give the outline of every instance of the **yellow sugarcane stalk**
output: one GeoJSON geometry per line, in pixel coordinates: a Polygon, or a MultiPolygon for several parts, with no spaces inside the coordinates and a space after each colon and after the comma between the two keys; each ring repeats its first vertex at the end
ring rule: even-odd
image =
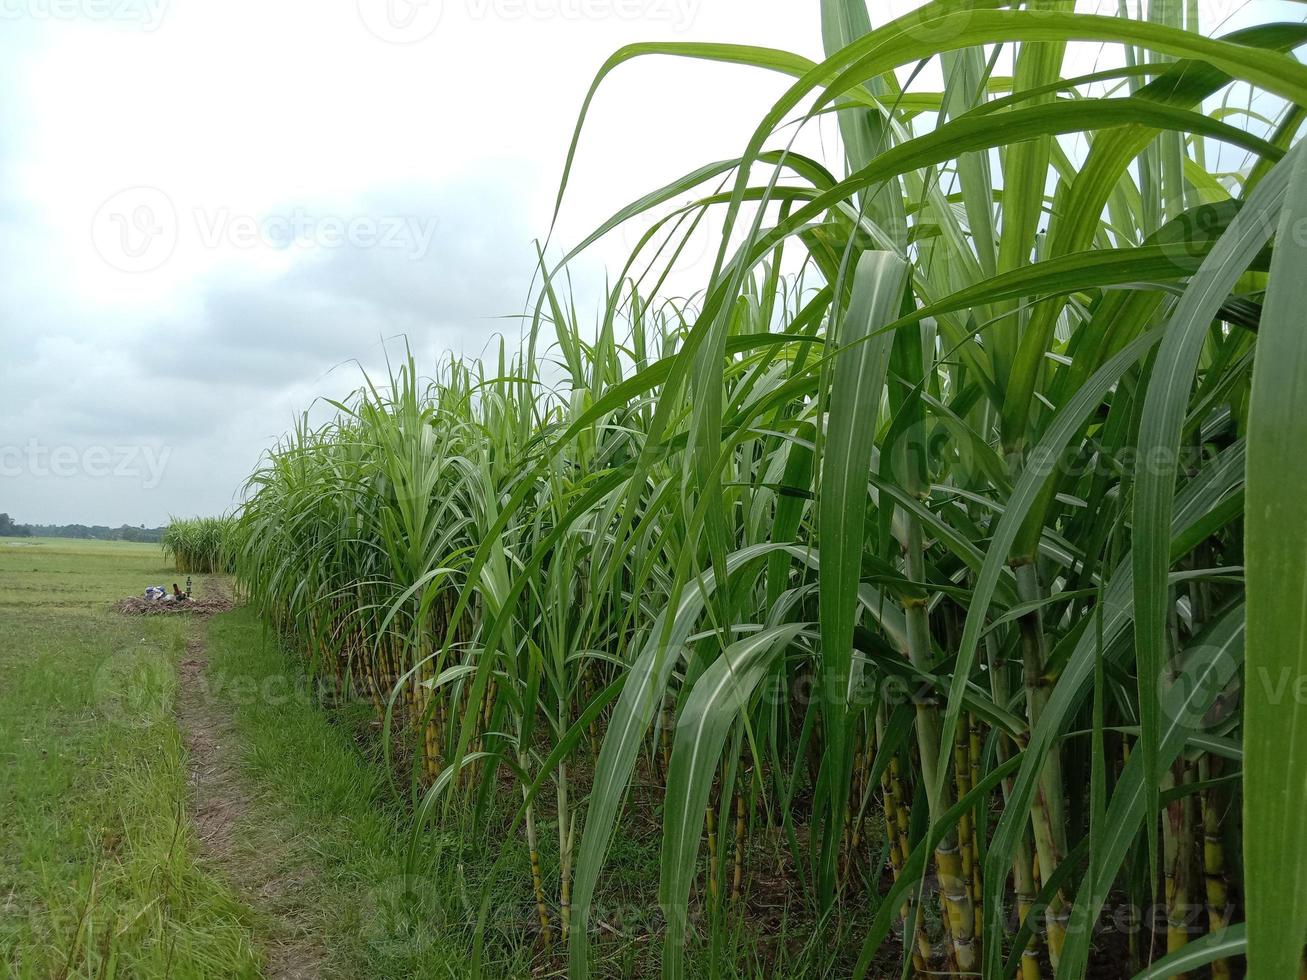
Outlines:
{"type": "Polygon", "coordinates": [[[734,863],[732,880],[731,901],[737,904],[741,897],[743,872],[746,826],[745,802],[742,792],[737,791],[735,795],[735,822],[734,863]]]}
{"type": "MultiPolygon", "coordinates": [[[[1027,838],[1023,835],[1013,861],[1013,880],[1018,916],[1018,924],[1024,927],[1035,900],[1037,889],[1031,849],[1027,838]]],[[[1041,969],[1038,957],[1038,943],[1035,935],[1022,952],[1020,967],[1021,980],[1040,980],[1041,969]]]]}
{"type": "Polygon", "coordinates": [[[855,768],[854,775],[856,792],[853,797],[860,801],[857,817],[854,824],[851,842],[851,850],[856,851],[861,844],[865,815],[865,809],[862,803],[869,781],[869,772],[876,747],[874,731],[869,725],[868,735],[865,741],[865,749],[855,760],[855,768]]]}
{"type": "MultiPolygon", "coordinates": [[[[975,856],[973,814],[969,811],[964,811],[959,820],[958,830],[961,866],[961,873],[966,881],[969,895],[974,903],[975,895],[972,889],[975,856]]],[[[961,801],[971,790],[971,768],[968,735],[964,725],[959,725],[955,736],[954,747],[954,767],[957,798],[961,801]]]]}
{"type": "Polygon", "coordinates": [[[861,751],[860,743],[855,739],[850,787],[845,803],[842,819],[841,852],[843,863],[838,875],[839,887],[842,889],[852,863],[853,819],[853,806],[858,797],[858,769],[861,751]]]}
{"type": "MultiPolygon", "coordinates": [[[[1203,859],[1209,930],[1215,932],[1228,927],[1230,916],[1222,824],[1223,812],[1223,796],[1218,789],[1208,789],[1202,796],[1203,839],[1203,859]]],[[[1199,759],[1200,778],[1204,781],[1220,777],[1224,765],[1219,758],[1205,755],[1199,759]]],[[[1210,964],[1212,980],[1229,980],[1232,974],[1229,960],[1219,957],[1210,964]]]]}
{"type": "MultiPolygon", "coordinates": [[[[951,954],[959,971],[971,973],[978,969],[979,953],[974,937],[975,912],[969,889],[969,882],[962,874],[957,828],[949,827],[936,847],[935,857],[940,893],[946,908],[945,916],[951,941],[951,954]]],[[[940,748],[940,724],[937,707],[931,699],[919,698],[916,707],[916,729],[923,783],[937,797],[928,800],[932,821],[951,807],[951,787],[936,769],[940,748]]],[[[927,599],[909,596],[903,599],[909,660],[919,669],[929,671],[932,661],[927,599]]],[[[922,582],[926,580],[922,529],[918,521],[909,518],[904,553],[905,570],[910,581],[922,582]]]]}
{"type": "MultiPolygon", "coordinates": [[[[1031,812],[1031,821],[1038,864],[1037,876],[1047,877],[1055,872],[1066,853],[1062,766],[1059,750],[1055,745],[1044,760],[1031,812]]],[[[1031,732],[1036,729],[1049,697],[1049,681],[1044,669],[1047,658],[1046,644],[1040,611],[1036,609],[1018,620],[1028,718],[1031,732]]],[[[1046,938],[1050,960],[1055,971],[1059,963],[1069,917],[1069,906],[1060,888],[1050,898],[1045,911],[1046,938]]],[[[1018,596],[1023,602],[1033,602],[1041,597],[1035,567],[1029,559],[1019,558],[1009,562],[1016,577],[1018,596]]]]}
{"type": "MultiPolygon", "coordinates": [[[[1036,885],[1035,870],[1029,839],[1024,833],[1019,841],[1013,861],[1013,881],[1020,926],[1024,925],[1034,902],[1038,889],[1036,885]]],[[[1007,663],[992,633],[985,638],[991,688],[994,704],[1006,704],[1010,698],[1007,680],[1007,663]]],[[[1019,967],[1021,980],[1040,980],[1041,970],[1038,955],[1038,935],[1034,934],[1023,951],[1019,967]]],[[[1015,744],[1013,739],[1004,734],[996,742],[997,761],[1001,764],[1009,759],[1015,744]]],[[[1001,789],[1005,801],[1011,796],[1013,781],[1010,775],[1001,782],[1001,789]]],[[[979,732],[973,729],[973,764],[979,766],[979,732]]]]}
{"type": "MultiPolygon", "coordinates": [[[[528,807],[526,813],[526,828],[534,892],[542,940],[546,947],[552,944],[552,934],[543,885],[534,814],[534,807],[528,807]]],[[[524,786],[522,795],[526,796],[526,787],[524,786]]]]}
{"type": "MultiPolygon", "coordinates": [[[[901,877],[909,850],[908,832],[910,824],[910,817],[903,804],[903,792],[897,758],[892,757],[882,776],[882,794],[891,869],[895,882],[901,877]]],[[[899,912],[906,926],[911,921],[914,932],[912,959],[915,971],[919,974],[927,972],[931,951],[920,917],[915,914],[916,894],[910,888],[899,912]]]]}
{"type": "MultiPolygon", "coordinates": [[[[974,714],[967,713],[967,753],[970,771],[970,786],[974,789],[981,781],[982,730],[980,723],[974,714]]],[[[973,818],[973,832],[972,836],[973,852],[973,865],[979,873],[979,846],[973,818]]],[[[986,806],[988,802],[981,802],[977,809],[986,806]]],[[[978,893],[975,897],[980,898],[978,893]]]]}
{"type": "MultiPolygon", "coordinates": [[[[1191,912],[1191,870],[1194,859],[1194,796],[1190,794],[1169,802],[1164,812],[1163,831],[1165,882],[1167,910],[1167,954],[1179,952],[1189,941],[1188,929],[1191,912]]],[[[1184,784],[1185,764],[1180,760],[1164,778],[1164,790],[1184,784]]],[[[1172,974],[1172,980],[1185,980],[1188,974],[1172,974]]]]}

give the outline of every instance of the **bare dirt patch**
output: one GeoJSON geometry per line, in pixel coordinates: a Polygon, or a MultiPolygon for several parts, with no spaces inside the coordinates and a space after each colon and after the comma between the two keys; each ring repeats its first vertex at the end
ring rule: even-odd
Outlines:
{"type": "Polygon", "coordinates": [[[236,605],[230,598],[221,597],[207,598],[198,598],[181,601],[147,600],[141,597],[128,597],[118,602],[115,608],[122,615],[183,615],[206,616],[229,611],[236,605]]]}
{"type": "Polygon", "coordinates": [[[122,615],[187,615],[204,617],[232,610],[238,604],[228,576],[199,576],[197,591],[198,595],[183,601],[168,599],[146,599],[142,596],[130,596],[120,600],[114,608],[122,615]]]}
{"type": "Polygon", "coordinates": [[[188,805],[204,854],[257,915],[264,934],[265,976],[271,980],[312,980],[329,975],[329,953],[314,939],[306,910],[297,905],[296,894],[312,871],[289,856],[286,844],[256,806],[256,792],[238,769],[239,745],[229,707],[219,702],[207,689],[204,676],[207,665],[204,637],[198,634],[188,639],[186,656],[180,666],[177,705],[178,719],[188,752],[188,805]]]}

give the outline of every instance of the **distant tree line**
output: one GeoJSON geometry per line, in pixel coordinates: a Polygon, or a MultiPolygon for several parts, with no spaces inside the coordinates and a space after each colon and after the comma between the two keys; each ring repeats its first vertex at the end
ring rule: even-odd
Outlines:
{"type": "Polygon", "coordinates": [[[134,542],[159,543],[165,528],[147,528],[143,525],[138,526],[124,525],[114,528],[101,525],[88,526],[81,524],[58,525],[18,524],[8,513],[0,513],[0,537],[46,537],[95,540],[118,540],[134,542]]]}
{"type": "Polygon", "coordinates": [[[0,537],[27,537],[32,535],[31,529],[25,526],[16,524],[9,514],[5,513],[0,513],[0,537]]]}

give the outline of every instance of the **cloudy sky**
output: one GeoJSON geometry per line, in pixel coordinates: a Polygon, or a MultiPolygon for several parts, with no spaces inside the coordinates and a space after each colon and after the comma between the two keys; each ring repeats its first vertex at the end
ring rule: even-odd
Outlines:
{"type": "MultiPolygon", "coordinates": [[[[0,0],[0,508],[23,522],[146,523],[227,509],[260,455],[318,395],[341,396],[359,382],[357,362],[376,367],[406,339],[428,363],[442,350],[479,354],[500,330],[515,339],[534,264],[534,239],[546,233],[566,147],[584,92],[602,61],[625,42],[667,38],[753,42],[820,55],[817,8],[790,0],[150,0],[0,0]]],[[[704,161],[730,156],[783,85],[777,77],[720,66],[646,60],[616,73],[595,106],[556,242],[574,244],[611,210],[704,161]]],[[[620,234],[578,268],[578,292],[592,294],[624,243],[620,234]]]]}
{"type": "MultiPolygon", "coordinates": [[[[513,340],[530,290],[536,239],[546,234],[568,140],[585,90],[604,59],[626,42],[657,39],[751,42],[820,57],[819,4],[797,0],[0,0],[0,509],[21,522],[139,524],[230,509],[259,456],[320,396],[341,397],[407,341],[427,365],[445,350],[476,356],[502,332],[513,340]]],[[[554,243],[571,246],[619,206],[703,163],[735,155],[785,84],[776,74],[682,60],[641,59],[610,76],[592,110],[554,243]]],[[[612,235],[574,269],[579,308],[585,309],[638,232],[612,235]]],[[[1202,0],[1204,23],[1232,26],[1264,0],[1202,0]]],[[[837,159],[829,118],[806,129],[800,149],[837,159]]],[[[712,260],[705,243],[680,263],[687,290],[700,281],[712,260]]],[[[1102,51],[1076,52],[1067,70],[1103,67],[1102,51]]],[[[912,0],[877,1],[877,24],[913,5],[912,0]]]]}

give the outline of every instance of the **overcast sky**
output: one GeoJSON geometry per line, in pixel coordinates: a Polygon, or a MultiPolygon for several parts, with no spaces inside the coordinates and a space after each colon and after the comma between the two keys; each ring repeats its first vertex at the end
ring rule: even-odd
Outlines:
{"type": "MultiPolygon", "coordinates": [[[[515,339],[534,264],[534,239],[545,235],[568,140],[586,88],[603,60],[625,42],[667,38],[753,42],[821,55],[816,6],[789,0],[260,0],[0,0],[0,508],[21,522],[146,523],[228,509],[259,456],[317,396],[345,394],[360,381],[355,360],[380,365],[383,339],[404,336],[429,364],[444,349],[477,355],[500,330],[515,339]]],[[[611,210],[704,161],[732,155],[784,84],[778,77],[723,66],[646,60],[616,73],[595,106],[556,242],[572,245],[611,210]]],[[[623,242],[618,239],[579,268],[581,293],[593,292],[623,242]]]]}
{"type": "MultiPolygon", "coordinates": [[[[406,339],[428,366],[441,351],[479,354],[500,330],[515,339],[534,264],[533,240],[546,234],[566,148],[586,88],[603,60],[622,44],[651,39],[710,40],[773,46],[821,57],[817,0],[0,0],[0,508],[21,522],[158,525],[169,517],[229,510],[258,458],[316,397],[344,395],[360,382],[356,361],[375,368],[406,339]]],[[[733,156],[786,84],[775,74],[683,60],[641,59],[610,77],[593,108],[554,243],[570,246],[619,206],[704,162],[733,156]]],[[[583,309],[632,237],[615,235],[575,270],[583,309]]],[[[687,280],[712,264],[706,246],[681,263],[687,280]]],[[[1242,5],[1240,0],[1204,0],[1216,23],[1242,5]]],[[[832,139],[828,120],[806,134],[818,143],[832,139]]],[[[876,23],[912,4],[893,0],[876,23]]]]}

